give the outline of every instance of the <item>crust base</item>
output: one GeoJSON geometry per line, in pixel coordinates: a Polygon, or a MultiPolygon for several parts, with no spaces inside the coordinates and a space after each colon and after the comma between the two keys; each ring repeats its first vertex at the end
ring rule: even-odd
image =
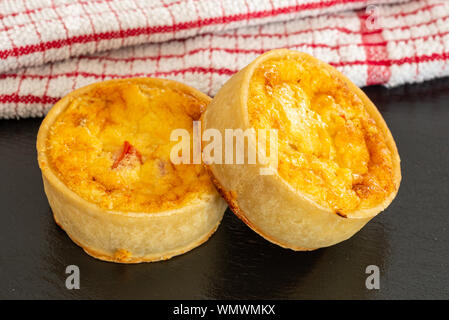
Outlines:
{"type": "Polygon", "coordinates": [[[233,197],[232,192],[226,191],[224,188],[209,170],[207,170],[216,188],[222,197],[224,198],[232,212],[242,221],[254,231],[262,237],[267,240],[281,247],[286,249],[290,249],[294,251],[313,251],[318,249],[316,248],[307,248],[289,245],[290,244],[283,243],[269,236],[263,232],[250,221],[248,220],[247,216],[238,205],[237,200],[233,197]]]}
{"type": "Polygon", "coordinates": [[[108,255],[101,253],[97,250],[84,245],[68,233],[57,220],[56,216],[53,214],[54,221],[69,237],[73,242],[83,249],[86,253],[92,257],[106,262],[110,262],[126,264],[135,264],[145,262],[154,262],[168,260],[174,257],[185,253],[201,245],[207,241],[215,232],[220,224],[221,220],[214,226],[212,230],[203,237],[197,240],[197,241],[175,251],[158,255],[154,255],[147,257],[130,257],[126,258],[126,255],[108,255]]]}

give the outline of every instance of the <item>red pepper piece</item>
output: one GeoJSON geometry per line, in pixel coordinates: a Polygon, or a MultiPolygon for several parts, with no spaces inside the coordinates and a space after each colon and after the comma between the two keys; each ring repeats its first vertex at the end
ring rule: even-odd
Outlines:
{"type": "Polygon", "coordinates": [[[142,156],[141,155],[139,151],[127,141],[124,141],[124,143],[122,151],[118,158],[115,160],[112,166],[112,170],[113,169],[117,168],[121,161],[127,157],[128,156],[133,154],[136,155],[136,156],[141,164],[143,164],[142,156]]]}

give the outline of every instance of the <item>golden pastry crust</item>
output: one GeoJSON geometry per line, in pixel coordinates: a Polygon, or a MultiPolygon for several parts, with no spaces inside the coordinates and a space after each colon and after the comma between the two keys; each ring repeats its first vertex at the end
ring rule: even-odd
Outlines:
{"type": "MultiPolygon", "coordinates": [[[[152,256],[143,257],[137,258],[133,257],[131,252],[123,249],[118,249],[113,255],[109,255],[102,252],[96,251],[96,249],[91,248],[81,243],[77,240],[73,238],[68,234],[69,238],[76,244],[82,248],[86,253],[95,258],[101,260],[111,262],[130,264],[135,264],[145,262],[154,262],[166,260],[170,259],[175,256],[183,254],[199,246],[204,243],[214,234],[218,227],[221,221],[218,221],[215,227],[208,234],[187,246],[183,248],[178,249],[174,251],[168,252],[163,255],[159,254],[152,256]]],[[[62,229],[64,229],[57,219],[55,215],[53,215],[56,224],[62,229]]]]}
{"type": "MultiPolygon", "coordinates": [[[[298,250],[311,250],[332,245],[347,239],[359,230],[372,218],[388,206],[396,195],[401,180],[400,161],[394,140],[385,122],[375,106],[358,87],[332,67],[306,54],[290,50],[280,49],[271,51],[261,56],[233,76],[222,88],[202,116],[203,131],[211,128],[218,129],[223,135],[225,129],[247,129],[253,127],[252,116],[248,112],[248,101],[251,97],[250,87],[255,72],[267,61],[279,59],[303,59],[310,61],[336,78],[362,103],[364,109],[379,130],[384,144],[391,155],[391,189],[387,190],[383,198],[368,205],[357,207],[353,210],[343,211],[313,197],[304,190],[293,184],[276,170],[274,175],[260,175],[260,169],[267,167],[260,164],[209,164],[208,168],[214,182],[236,215],[264,238],[283,247],[298,250]]],[[[256,146],[256,141],[251,141],[250,148],[256,146]]]]}
{"type": "Polygon", "coordinates": [[[211,176],[212,180],[221,196],[225,199],[229,207],[237,217],[241,220],[254,231],[261,236],[267,240],[279,246],[297,251],[312,251],[316,249],[305,248],[303,247],[287,247],[283,244],[279,242],[275,239],[266,234],[262,231],[256,226],[251,223],[246,217],[245,213],[241,209],[238,204],[235,192],[230,191],[226,191],[210,172],[209,169],[208,171],[211,176]]]}
{"type": "Polygon", "coordinates": [[[87,253],[96,258],[107,261],[123,263],[134,263],[164,260],[186,252],[206,241],[213,233],[219,224],[226,208],[226,204],[213,187],[192,193],[187,201],[177,202],[167,208],[163,206],[158,210],[150,206],[148,211],[138,211],[130,206],[130,210],[116,209],[109,209],[99,203],[87,200],[71,189],[67,185],[61,177],[61,172],[55,171],[49,158],[48,140],[52,126],[74,100],[94,90],[100,90],[105,87],[129,83],[176,90],[185,93],[207,105],[210,98],[196,90],[180,83],[168,80],[144,78],[113,80],[94,84],[77,90],[69,94],[58,102],[50,111],[44,120],[39,131],[37,140],[38,160],[42,173],[45,191],[51,207],[56,223],[64,229],[72,240],[83,248],[87,253]]]}

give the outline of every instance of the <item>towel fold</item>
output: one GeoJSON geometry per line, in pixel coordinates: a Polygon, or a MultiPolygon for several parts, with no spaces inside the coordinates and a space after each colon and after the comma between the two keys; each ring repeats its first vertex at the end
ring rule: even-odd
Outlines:
{"type": "Polygon", "coordinates": [[[159,77],[179,80],[213,96],[228,78],[260,54],[271,49],[283,47],[304,51],[335,66],[360,86],[379,84],[390,86],[421,81],[449,75],[449,2],[444,0],[411,1],[385,0],[311,0],[299,1],[263,0],[200,0],[146,1],[134,0],[52,1],[37,0],[33,1],[8,1],[0,3],[0,118],[29,117],[42,116],[61,97],[73,89],[101,80],[131,77],[159,77]]]}

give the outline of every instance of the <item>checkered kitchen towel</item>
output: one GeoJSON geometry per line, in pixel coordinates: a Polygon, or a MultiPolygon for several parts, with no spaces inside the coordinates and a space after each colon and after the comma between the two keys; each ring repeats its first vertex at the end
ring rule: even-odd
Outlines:
{"type": "Polygon", "coordinates": [[[152,0],[0,0],[0,119],[43,116],[55,102],[69,91],[96,81],[115,78],[136,77],[163,77],[181,81],[213,96],[229,77],[260,54],[271,49],[285,47],[307,52],[337,67],[359,85],[383,84],[390,86],[421,81],[449,75],[449,0],[152,0]]]}

